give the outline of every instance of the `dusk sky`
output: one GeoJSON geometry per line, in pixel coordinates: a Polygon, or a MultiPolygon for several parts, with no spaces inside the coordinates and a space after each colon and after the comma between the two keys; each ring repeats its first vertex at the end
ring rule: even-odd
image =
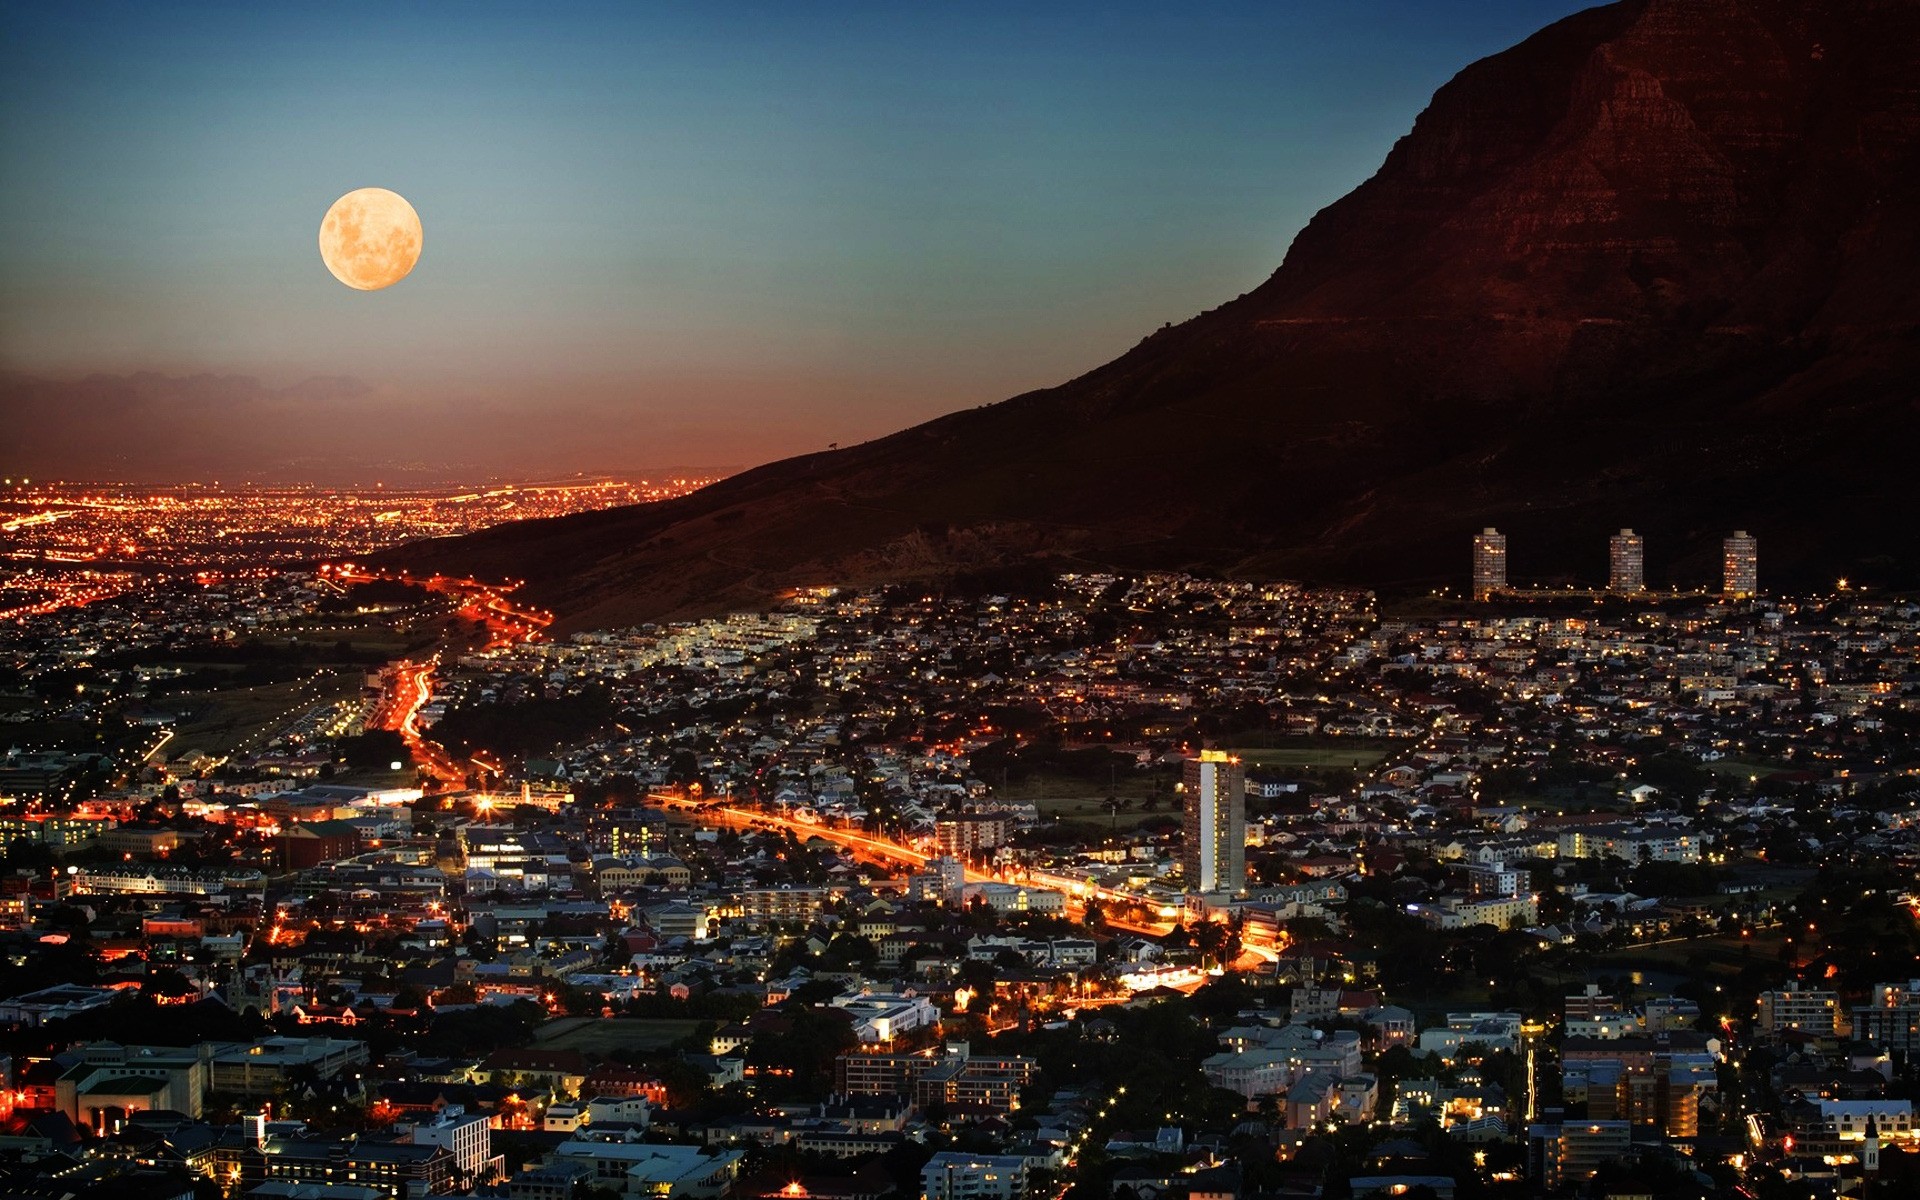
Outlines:
{"type": "MultiPolygon", "coordinates": [[[[335,416],[385,457],[492,470],[746,464],[882,434],[932,416],[1060,382],[1118,354],[1147,333],[1257,286],[1310,215],[1368,176],[1435,89],[1461,67],[1582,6],[1555,0],[1343,0],[1339,3],[1026,5],[10,5],[0,23],[0,369],[47,380],[142,371],[252,375],[276,390],[315,376],[350,376],[372,390],[351,402],[320,399],[331,433],[286,423],[287,434],[334,453],[335,416]],[[426,249],[413,275],[385,292],[354,292],[332,279],[315,249],[319,218],[340,194],[366,185],[394,189],[420,212],[426,249]]],[[[17,377],[0,399],[19,423],[18,463],[51,462],[32,441],[76,436],[19,397],[17,377]]],[[[168,455],[164,421],[141,446],[168,455]]],[[[228,469],[187,454],[179,470],[228,469]]]]}

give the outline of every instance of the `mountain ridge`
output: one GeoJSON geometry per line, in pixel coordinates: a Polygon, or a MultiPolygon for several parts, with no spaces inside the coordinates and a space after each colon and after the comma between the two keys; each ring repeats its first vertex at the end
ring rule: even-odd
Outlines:
{"type": "Polygon", "coordinates": [[[1515,576],[1603,575],[1604,534],[1628,524],[1648,535],[1650,578],[1711,579],[1720,536],[1740,526],[1760,535],[1763,581],[1813,583],[1843,571],[1907,583],[1919,548],[1893,486],[1919,423],[1908,381],[1919,376],[1920,102],[1908,60],[1920,37],[1920,3],[1798,4],[1775,0],[1629,0],[1575,14],[1462,71],[1440,90],[1372,177],[1313,217],[1265,283],[1061,385],[941,418],[853,448],[774,462],[669,503],[512,526],[387,552],[394,564],[529,579],[529,594],[574,625],[614,624],[755,603],[783,588],[820,583],[868,583],[1019,564],[1184,568],[1383,585],[1461,583],[1472,531],[1496,523],[1512,535],[1515,576]]]}

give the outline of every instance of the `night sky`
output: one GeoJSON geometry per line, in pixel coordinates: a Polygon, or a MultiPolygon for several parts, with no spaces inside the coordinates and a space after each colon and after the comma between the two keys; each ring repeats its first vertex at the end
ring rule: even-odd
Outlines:
{"type": "MultiPolygon", "coordinates": [[[[313,399],[376,431],[382,455],[489,469],[600,469],[674,463],[735,466],[875,436],[950,410],[1060,382],[1118,354],[1145,334],[1257,286],[1310,215],[1368,176],[1439,85],[1465,65],[1584,5],[1540,0],[1345,1],[1244,4],[316,5],[11,4],[0,24],[0,369],[43,379],[147,371],[252,376],[272,390],[315,376],[348,376],[371,389],[354,400],[313,399]],[[354,293],[329,276],[314,247],[319,218],[337,195],[368,184],[400,191],[422,215],[426,251],[413,275],[387,292],[354,293]]],[[[74,435],[27,420],[18,407],[21,463],[34,465],[33,439],[74,435]]]]}

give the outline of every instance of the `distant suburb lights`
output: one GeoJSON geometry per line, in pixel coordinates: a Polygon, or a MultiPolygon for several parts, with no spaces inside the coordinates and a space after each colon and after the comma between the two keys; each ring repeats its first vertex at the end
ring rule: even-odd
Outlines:
{"type": "Polygon", "coordinates": [[[356,290],[371,291],[387,288],[409,275],[419,258],[424,240],[419,215],[405,198],[385,188],[356,189],[338,198],[328,210],[320,226],[318,244],[325,265],[338,281],[356,290]]]}

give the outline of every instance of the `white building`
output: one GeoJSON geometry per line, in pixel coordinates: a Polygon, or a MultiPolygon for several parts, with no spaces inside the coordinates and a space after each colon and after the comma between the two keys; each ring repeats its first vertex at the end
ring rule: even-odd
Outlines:
{"type": "Polygon", "coordinates": [[[1496,592],[1504,591],[1508,588],[1507,538],[1494,527],[1489,526],[1473,538],[1472,588],[1475,601],[1486,601],[1496,592]]]}
{"type": "Polygon", "coordinates": [[[461,1105],[449,1104],[436,1113],[431,1121],[413,1126],[411,1141],[417,1145],[434,1145],[446,1148],[453,1157],[456,1168],[466,1173],[468,1179],[476,1181],[489,1177],[493,1172],[489,1162],[491,1158],[489,1117],[479,1113],[467,1113],[461,1105]]]}
{"type": "Polygon", "coordinates": [[[1757,591],[1757,540],[1743,529],[1723,540],[1723,594],[1735,598],[1752,597],[1757,591]]]}
{"type": "Polygon", "coordinates": [[[1235,1092],[1249,1099],[1284,1093],[1301,1071],[1297,1060],[1289,1051],[1278,1049],[1250,1049],[1239,1052],[1225,1052],[1208,1057],[1201,1064],[1204,1076],[1212,1086],[1235,1092]]]}
{"type": "Polygon", "coordinates": [[[1025,1196],[1027,1184],[1027,1161],[1019,1156],[977,1155],[955,1152],[942,1152],[934,1155],[922,1170],[922,1200],[1018,1200],[1025,1196]]]}
{"type": "Polygon", "coordinates": [[[631,1141],[597,1141],[582,1137],[563,1142],[553,1152],[551,1163],[581,1165],[592,1171],[594,1185],[620,1192],[649,1196],[662,1200],[707,1200],[724,1195],[731,1187],[746,1151],[737,1149],[721,1150],[695,1145],[642,1143],[631,1141]]]}
{"type": "Polygon", "coordinates": [[[936,1024],[939,1019],[939,1010],[928,997],[870,993],[838,998],[829,1006],[850,1013],[854,1019],[853,1030],[857,1039],[864,1044],[884,1043],[911,1031],[936,1024]]]}
{"type": "Polygon", "coordinates": [[[1481,898],[1447,897],[1432,905],[1409,905],[1407,912],[1435,928],[1445,930],[1464,929],[1479,925],[1490,925],[1500,929],[1505,929],[1532,924],[1538,920],[1538,906],[1531,896],[1493,896],[1481,898]]]}
{"type": "Polygon", "coordinates": [[[908,895],[910,899],[948,904],[960,900],[965,882],[964,865],[959,860],[946,857],[936,857],[929,860],[923,870],[909,876],[908,895]]]}
{"type": "Polygon", "coordinates": [[[964,891],[966,901],[970,903],[977,897],[990,908],[998,912],[1028,912],[1059,913],[1065,910],[1065,895],[1057,891],[996,882],[980,882],[966,885],[964,891]]]}
{"type": "Polygon", "coordinates": [[[1644,538],[1629,528],[1625,528],[1609,539],[1609,590],[1618,593],[1637,593],[1646,591],[1644,561],[1644,538]]]}
{"type": "Polygon", "coordinates": [[[1825,1129],[1843,1140],[1864,1140],[1868,1123],[1872,1122],[1881,1141],[1909,1142],[1914,1140],[1912,1100],[1868,1099],[1864,1100],[1820,1100],[1819,1105],[1825,1129]]]}
{"type": "Polygon", "coordinates": [[[1244,771],[1239,760],[1219,751],[1202,751],[1198,757],[1184,761],[1184,841],[1181,860],[1187,890],[1198,893],[1240,893],[1246,889],[1246,792],[1244,771]]]}
{"type": "Polygon", "coordinates": [[[73,984],[62,984],[0,1001],[0,1021],[19,1025],[37,1026],[49,1021],[67,1019],[86,1011],[108,1005],[120,994],[113,989],[73,984]]]}
{"type": "Polygon", "coordinates": [[[1645,861],[1680,863],[1700,862],[1701,844],[1699,836],[1691,831],[1664,828],[1630,829],[1616,824],[1564,831],[1558,837],[1557,856],[1564,859],[1596,859],[1616,857],[1630,864],[1645,861]]]}

